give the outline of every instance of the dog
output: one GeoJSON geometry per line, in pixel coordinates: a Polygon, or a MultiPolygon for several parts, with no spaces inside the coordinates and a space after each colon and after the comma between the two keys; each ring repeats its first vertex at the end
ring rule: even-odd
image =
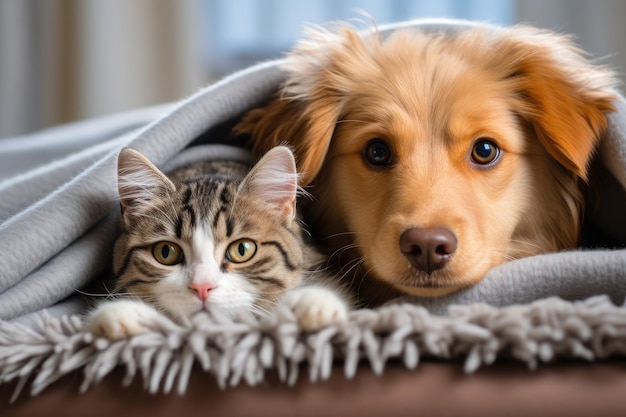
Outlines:
{"type": "Polygon", "coordinates": [[[614,110],[616,78],[610,69],[589,62],[568,36],[526,26],[486,29],[477,27],[452,33],[431,33],[402,27],[385,37],[375,29],[363,34],[345,23],[331,29],[314,28],[288,53],[283,67],[287,77],[277,96],[267,104],[244,115],[233,132],[247,135],[257,156],[282,143],[294,148],[303,185],[313,197],[302,210],[315,238],[349,279],[358,296],[372,306],[399,295],[430,297],[445,295],[478,283],[492,267],[514,259],[578,246],[583,208],[583,188],[588,181],[589,167],[607,123],[607,114],[614,110]]]}

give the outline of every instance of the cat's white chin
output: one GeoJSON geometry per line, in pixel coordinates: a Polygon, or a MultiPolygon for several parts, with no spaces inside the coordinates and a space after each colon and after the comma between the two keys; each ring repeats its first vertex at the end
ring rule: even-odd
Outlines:
{"type": "Polygon", "coordinates": [[[184,326],[190,326],[193,317],[200,313],[216,314],[231,318],[235,318],[244,312],[252,311],[253,307],[251,302],[247,303],[241,302],[223,302],[209,298],[209,299],[203,302],[196,300],[187,303],[176,308],[165,308],[166,313],[175,321],[184,326]]]}

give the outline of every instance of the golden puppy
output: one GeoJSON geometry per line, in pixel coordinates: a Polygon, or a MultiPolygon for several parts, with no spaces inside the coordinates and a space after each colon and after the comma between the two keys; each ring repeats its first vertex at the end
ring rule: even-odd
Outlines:
{"type": "Polygon", "coordinates": [[[249,134],[254,151],[260,155],[275,145],[287,143],[294,149],[302,176],[301,182],[315,198],[304,207],[305,218],[317,239],[350,278],[356,291],[367,301],[374,304],[399,293],[421,296],[439,296],[477,283],[492,267],[513,259],[577,246],[583,204],[580,184],[587,180],[589,163],[607,122],[606,113],[614,109],[611,89],[616,83],[610,70],[590,64],[567,37],[527,27],[492,29],[473,28],[454,34],[426,33],[410,28],[398,30],[383,39],[376,31],[364,36],[345,25],[334,30],[315,29],[288,55],[284,69],[288,76],[278,96],[266,106],[249,112],[236,127],[234,132],[249,134]]]}

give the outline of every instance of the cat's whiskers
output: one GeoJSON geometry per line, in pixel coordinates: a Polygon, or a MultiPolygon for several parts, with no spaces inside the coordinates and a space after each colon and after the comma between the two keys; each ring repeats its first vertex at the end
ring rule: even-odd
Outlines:
{"type": "Polygon", "coordinates": [[[328,262],[323,263],[325,264],[320,264],[316,265],[312,268],[308,268],[304,270],[305,275],[306,274],[318,274],[325,273],[329,271],[332,271],[332,268],[328,262]]]}
{"type": "Polygon", "coordinates": [[[274,309],[272,308],[266,308],[259,305],[255,303],[251,306],[250,310],[255,316],[260,317],[265,317],[269,316],[274,309]]]}
{"type": "Polygon", "coordinates": [[[334,238],[345,236],[349,236],[354,237],[359,235],[372,238],[371,237],[375,234],[368,232],[363,232],[343,231],[345,232],[340,232],[329,235],[324,237],[323,240],[328,240],[334,238]]]}
{"type": "MultiPolygon", "coordinates": [[[[270,314],[268,313],[272,311],[273,303],[270,297],[264,297],[266,292],[265,291],[254,295],[254,299],[248,304],[245,310],[257,316],[270,314]]],[[[240,308],[236,307],[235,311],[244,311],[240,308]]],[[[226,302],[221,303],[225,305],[231,304],[226,302]]],[[[232,307],[227,310],[233,312],[232,307]]]]}
{"type": "Polygon", "coordinates": [[[109,293],[111,292],[106,293],[102,293],[92,292],[94,293],[84,291],[79,289],[74,289],[74,292],[78,293],[78,294],[93,298],[110,298],[114,297],[114,294],[109,293]]]}
{"type": "Polygon", "coordinates": [[[297,216],[296,221],[299,227],[303,234],[304,234],[309,238],[313,237],[312,236],[311,232],[308,229],[306,224],[303,220],[298,217],[297,216]]]}
{"type": "MultiPolygon", "coordinates": [[[[355,292],[356,294],[360,294],[361,293],[361,289],[365,282],[366,282],[364,278],[368,276],[373,270],[373,266],[372,266],[363,271],[361,271],[361,273],[357,275],[356,273],[352,275],[351,285],[354,289],[355,288],[355,292]],[[363,278],[359,280],[358,281],[358,286],[354,287],[354,283],[357,278],[357,276],[363,278]]],[[[360,266],[361,266],[365,265],[363,261],[362,261],[360,266]]]]}
{"type": "Polygon", "coordinates": [[[346,277],[350,276],[350,285],[353,285],[355,280],[358,275],[357,272],[364,264],[363,258],[356,258],[351,261],[345,265],[350,267],[346,270],[343,266],[340,271],[342,272],[340,279],[342,280],[346,279],[346,277]]]}
{"type": "Polygon", "coordinates": [[[348,231],[344,232],[340,232],[329,235],[324,237],[323,240],[327,240],[338,237],[347,236],[351,236],[356,235],[356,232],[351,232],[348,231]]]}
{"type": "Polygon", "coordinates": [[[355,243],[351,243],[343,246],[337,249],[330,255],[329,259],[334,259],[332,258],[340,259],[344,253],[353,249],[358,249],[359,245],[355,243]]]}
{"type": "Polygon", "coordinates": [[[113,299],[120,298],[126,296],[133,295],[129,292],[122,292],[118,289],[110,290],[105,282],[101,282],[102,288],[105,292],[88,292],[79,288],[75,288],[74,291],[79,294],[92,298],[98,298],[113,299]]]}

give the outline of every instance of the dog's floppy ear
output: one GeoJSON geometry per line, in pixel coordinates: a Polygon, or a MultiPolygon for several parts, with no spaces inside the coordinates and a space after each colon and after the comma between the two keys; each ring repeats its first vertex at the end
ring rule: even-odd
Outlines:
{"type": "Polygon", "coordinates": [[[368,53],[368,47],[356,30],[344,25],[333,32],[319,27],[310,28],[307,37],[300,41],[289,55],[283,68],[287,74],[287,79],[277,97],[264,107],[253,110],[244,116],[234,129],[234,134],[248,134],[251,138],[251,144],[256,155],[262,154],[275,145],[285,144],[291,147],[295,156],[300,175],[300,185],[305,186],[311,183],[319,172],[329,148],[335,127],[342,114],[348,90],[354,88],[351,74],[359,68],[358,58],[368,53]]]}
{"type": "Polygon", "coordinates": [[[293,151],[300,174],[300,185],[305,186],[311,183],[318,173],[325,158],[339,114],[339,109],[336,104],[329,102],[328,98],[321,97],[317,100],[314,96],[302,100],[284,97],[276,98],[264,107],[255,109],[246,114],[234,128],[234,134],[250,134],[250,142],[254,155],[262,155],[273,147],[280,145],[288,145],[293,151]]]}
{"type": "Polygon", "coordinates": [[[510,65],[506,77],[513,82],[521,103],[521,114],[532,126],[543,146],[560,164],[584,180],[587,180],[587,167],[602,133],[607,125],[606,112],[614,110],[613,102],[617,99],[609,88],[617,84],[610,70],[590,63],[568,37],[527,27],[520,27],[511,28],[496,46],[502,60],[495,66],[510,65]]]}

